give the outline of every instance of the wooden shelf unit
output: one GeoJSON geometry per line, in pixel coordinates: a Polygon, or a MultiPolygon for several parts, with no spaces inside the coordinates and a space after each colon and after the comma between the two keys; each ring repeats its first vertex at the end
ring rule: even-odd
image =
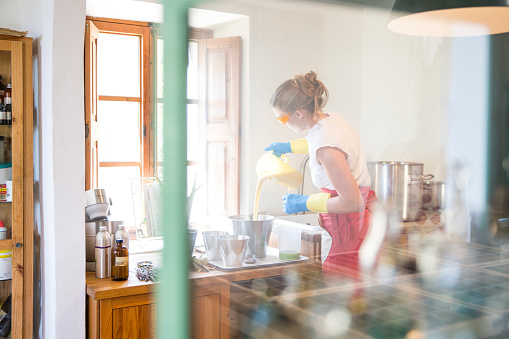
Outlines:
{"type": "Polygon", "coordinates": [[[33,96],[32,73],[32,38],[6,36],[0,35],[0,74],[5,85],[12,84],[12,125],[0,125],[0,135],[10,137],[10,149],[12,160],[12,203],[0,203],[0,218],[8,229],[8,239],[0,240],[0,250],[12,250],[12,279],[0,281],[0,304],[12,293],[12,321],[11,332],[12,338],[33,338],[33,332],[33,96]]]}

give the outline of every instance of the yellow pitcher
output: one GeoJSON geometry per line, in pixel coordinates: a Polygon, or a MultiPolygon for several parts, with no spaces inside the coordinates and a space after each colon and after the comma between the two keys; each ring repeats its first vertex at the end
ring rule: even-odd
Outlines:
{"type": "Polygon", "coordinates": [[[303,177],[301,173],[293,168],[288,163],[288,158],[284,156],[278,157],[272,154],[272,152],[267,152],[257,161],[256,171],[259,179],[265,177],[269,180],[293,189],[297,189],[301,184],[303,180],[303,177]]]}

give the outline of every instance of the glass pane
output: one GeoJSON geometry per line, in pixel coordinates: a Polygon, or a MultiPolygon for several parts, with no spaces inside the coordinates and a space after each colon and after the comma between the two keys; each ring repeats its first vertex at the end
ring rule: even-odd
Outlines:
{"type": "Polygon", "coordinates": [[[162,177],[163,169],[162,167],[164,158],[163,153],[163,147],[164,141],[163,132],[164,112],[163,107],[164,109],[163,103],[157,103],[156,108],[157,109],[156,116],[156,143],[155,147],[156,151],[156,172],[158,177],[162,177]]]}
{"type": "Polygon", "coordinates": [[[199,135],[198,112],[198,104],[188,104],[187,107],[187,159],[196,161],[200,160],[200,146],[199,148],[200,140],[199,135]]]}
{"type": "Polygon", "coordinates": [[[131,36],[107,33],[100,33],[98,38],[97,57],[97,61],[98,95],[119,96],[140,97],[140,50],[141,36],[131,36]]]}
{"type": "Polygon", "coordinates": [[[157,42],[157,63],[156,88],[157,98],[163,98],[164,81],[163,77],[164,73],[164,66],[163,62],[164,52],[164,42],[162,39],[158,39],[157,42]]]}
{"type": "Polygon", "coordinates": [[[140,162],[141,139],[140,132],[140,104],[135,102],[121,102],[99,101],[98,106],[98,128],[99,132],[98,141],[98,150],[99,162],[110,161],[129,161],[140,162]]]}
{"type": "Polygon", "coordinates": [[[207,214],[206,207],[206,192],[204,184],[204,179],[202,173],[199,166],[188,166],[187,169],[188,196],[192,193],[193,183],[198,190],[194,193],[192,201],[190,201],[191,205],[191,213],[190,222],[196,222],[201,220],[201,218],[207,214]]]}
{"type": "Polygon", "coordinates": [[[131,189],[131,180],[141,176],[141,169],[137,165],[132,167],[99,167],[99,187],[105,190],[112,201],[111,214],[108,220],[119,221],[123,221],[125,225],[131,227],[138,226],[134,224],[135,217],[133,207],[133,201],[131,189]]]}
{"type": "Polygon", "coordinates": [[[198,43],[194,41],[188,43],[188,57],[187,80],[187,99],[198,99],[199,92],[198,81],[198,43]]]}

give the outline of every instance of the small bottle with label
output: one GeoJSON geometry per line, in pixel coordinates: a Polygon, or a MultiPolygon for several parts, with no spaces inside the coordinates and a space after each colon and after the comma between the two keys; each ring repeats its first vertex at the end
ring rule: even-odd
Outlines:
{"type": "Polygon", "coordinates": [[[111,279],[116,281],[127,280],[129,273],[129,253],[127,247],[123,245],[123,239],[116,239],[116,246],[112,248],[111,263],[111,279]]]}
{"type": "Polygon", "coordinates": [[[8,84],[5,93],[4,103],[5,107],[5,119],[3,122],[4,125],[8,125],[12,124],[12,89],[11,84],[8,84]]]}
{"type": "Polygon", "coordinates": [[[2,77],[0,74],[0,99],[3,103],[4,99],[4,98],[6,87],[4,83],[2,83],[2,77]]]}
{"type": "Polygon", "coordinates": [[[5,106],[0,109],[0,125],[6,125],[7,123],[7,110],[5,106]]]}
{"type": "Polygon", "coordinates": [[[0,220],[0,239],[7,239],[7,229],[4,224],[3,220],[0,220]]]}

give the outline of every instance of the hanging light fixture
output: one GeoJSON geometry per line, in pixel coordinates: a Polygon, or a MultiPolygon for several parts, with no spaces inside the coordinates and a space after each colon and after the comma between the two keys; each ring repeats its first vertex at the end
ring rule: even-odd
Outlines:
{"type": "Polygon", "coordinates": [[[392,9],[390,21],[387,25],[388,29],[398,33],[418,36],[441,37],[460,37],[486,35],[509,32],[509,0],[396,0],[392,9]]]}

